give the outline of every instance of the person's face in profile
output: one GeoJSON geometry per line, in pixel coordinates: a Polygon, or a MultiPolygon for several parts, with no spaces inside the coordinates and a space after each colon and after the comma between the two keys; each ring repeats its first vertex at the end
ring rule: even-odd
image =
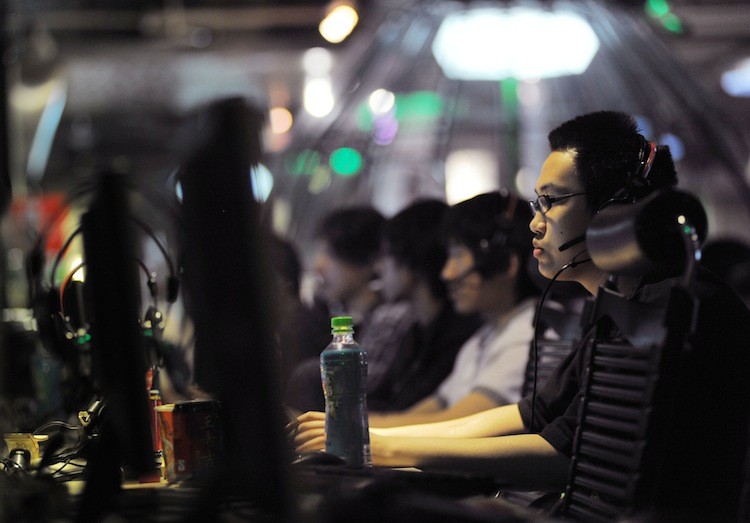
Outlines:
{"type": "Polygon", "coordinates": [[[371,264],[359,265],[342,260],[334,254],[326,242],[319,242],[315,247],[315,253],[313,259],[312,266],[315,276],[315,292],[321,298],[329,302],[346,303],[358,294],[368,288],[373,276],[373,268],[371,264]]]}
{"type": "Polygon", "coordinates": [[[446,283],[451,301],[456,311],[463,314],[477,313],[481,302],[483,283],[481,276],[475,269],[475,259],[471,250],[463,244],[453,241],[448,242],[447,259],[440,276],[446,283]]]}
{"type": "Polygon", "coordinates": [[[382,293],[385,299],[390,302],[395,302],[401,300],[408,299],[414,286],[415,280],[413,273],[396,259],[389,251],[387,244],[384,244],[376,269],[382,286],[382,293]]]}
{"type": "MultiPolygon", "coordinates": [[[[577,195],[554,202],[547,212],[536,211],[530,223],[530,229],[534,233],[533,246],[533,255],[538,262],[539,272],[548,279],[552,278],[558,270],[577,256],[581,259],[586,248],[585,240],[563,251],[559,250],[560,246],[585,233],[591,219],[584,195],[577,195]]],[[[575,174],[574,153],[569,151],[553,151],[547,158],[543,165],[535,187],[536,196],[545,195],[556,197],[584,192],[585,189],[575,174]]],[[[572,280],[578,268],[563,272],[560,279],[572,280]]]]}

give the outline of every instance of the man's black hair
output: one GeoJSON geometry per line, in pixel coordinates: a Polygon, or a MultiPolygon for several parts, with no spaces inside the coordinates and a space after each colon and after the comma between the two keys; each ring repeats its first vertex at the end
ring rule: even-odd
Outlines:
{"type": "Polygon", "coordinates": [[[316,238],[324,240],[333,255],[345,262],[361,266],[371,263],[377,258],[380,248],[380,240],[385,218],[374,208],[367,206],[340,209],[333,211],[325,217],[317,229],[316,238]]]}
{"type": "Polygon", "coordinates": [[[441,225],[443,218],[449,207],[442,201],[431,199],[425,199],[413,203],[388,220],[384,228],[383,240],[386,252],[395,258],[395,260],[426,281],[434,295],[438,297],[444,297],[446,293],[445,285],[440,276],[447,257],[443,239],[441,225]]]}
{"type": "MultiPolygon", "coordinates": [[[[638,166],[640,153],[645,142],[637,127],[635,120],[628,114],[611,111],[602,111],[582,115],[564,123],[550,132],[548,137],[551,151],[571,151],[574,155],[576,173],[585,191],[591,191],[586,197],[588,208],[593,214],[611,199],[620,195],[623,189],[629,186],[628,177],[634,174],[638,166]]],[[[675,185],[677,180],[674,164],[668,146],[659,145],[657,152],[645,186],[631,190],[631,196],[637,199],[657,190],[675,185]]]]}
{"type": "Polygon", "coordinates": [[[479,195],[454,205],[446,214],[443,227],[445,237],[465,246],[470,249],[474,257],[476,270],[486,279],[507,270],[510,264],[511,254],[518,256],[519,268],[515,286],[517,300],[539,293],[538,288],[531,281],[526,270],[526,265],[532,249],[532,234],[528,226],[532,216],[527,204],[516,196],[508,192],[501,193],[496,191],[479,195]]]}

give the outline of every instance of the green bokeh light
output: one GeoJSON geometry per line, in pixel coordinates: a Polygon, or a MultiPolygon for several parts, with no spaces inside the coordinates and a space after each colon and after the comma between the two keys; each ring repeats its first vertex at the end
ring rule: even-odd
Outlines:
{"type": "Polygon", "coordinates": [[[684,28],[682,22],[675,14],[671,12],[669,4],[667,0],[647,0],[644,7],[645,11],[647,15],[659,21],[660,24],[668,31],[675,33],[684,33],[684,28]]]}
{"type": "Polygon", "coordinates": [[[285,166],[286,172],[293,176],[310,176],[320,167],[321,163],[320,153],[313,150],[304,150],[296,154],[287,157],[285,161],[285,166]]]}
{"type": "Polygon", "coordinates": [[[661,22],[664,28],[671,32],[676,33],[682,33],[684,29],[681,21],[678,17],[671,13],[667,13],[661,18],[661,22]]]}
{"type": "MultiPolygon", "coordinates": [[[[443,101],[439,95],[432,91],[416,91],[411,93],[404,93],[396,94],[395,105],[395,114],[396,120],[400,123],[418,121],[427,121],[438,118],[442,114],[444,107],[443,101]]],[[[373,116],[367,101],[363,101],[359,106],[356,113],[356,124],[358,129],[364,132],[368,132],[372,131],[374,121],[373,116]]]]}
{"type": "Polygon", "coordinates": [[[399,122],[409,119],[433,119],[438,117],[442,112],[443,108],[443,104],[442,100],[437,93],[430,91],[418,91],[408,94],[396,96],[396,117],[399,122]]]}
{"type": "Polygon", "coordinates": [[[353,176],[359,173],[363,165],[363,159],[360,153],[354,149],[346,147],[334,150],[329,157],[329,165],[334,172],[342,176],[353,176]]]}
{"type": "Polygon", "coordinates": [[[668,2],[665,0],[647,0],[645,8],[647,13],[651,16],[655,18],[659,18],[669,13],[670,9],[668,2]]]}

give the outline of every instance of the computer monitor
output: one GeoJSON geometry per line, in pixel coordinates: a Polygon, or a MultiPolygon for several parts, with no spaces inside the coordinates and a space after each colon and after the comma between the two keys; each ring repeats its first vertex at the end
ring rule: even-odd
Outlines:
{"type": "Polygon", "coordinates": [[[260,137],[262,122],[261,112],[251,107],[241,98],[217,101],[196,114],[193,137],[180,179],[183,193],[184,251],[184,288],[195,330],[195,381],[222,403],[225,451],[217,477],[226,484],[222,489],[252,500],[268,515],[282,519],[288,514],[286,452],[273,333],[272,278],[267,265],[259,222],[259,207],[252,197],[249,172],[259,162],[261,150],[260,137]]]}

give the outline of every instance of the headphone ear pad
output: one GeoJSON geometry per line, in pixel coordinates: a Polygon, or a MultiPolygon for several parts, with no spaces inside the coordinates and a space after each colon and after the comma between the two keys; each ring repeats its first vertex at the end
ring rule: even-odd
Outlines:
{"type": "Polygon", "coordinates": [[[62,341],[64,336],[60,329],[62,328],[59,318],[60,307],[59,302],[59,292],[57,288],[53,287],[46,291],[37,298],[35,305],[35,316],[37,325],[37,329],[42,343],[47,350],[64,358],[66,355],[62,341]]]}
{"type": "Polygon", "coordinates": [[[512,220],[504,215],[500,215],[495,218],[495,233],[489,238],[481,241],[474,253],[476,270],[485,278],[489,278],[496,274],[501,273],[508,269],[510,262],[510,252],[507,246],[510,236],[513,231],[514,224],[512,220]]]}

